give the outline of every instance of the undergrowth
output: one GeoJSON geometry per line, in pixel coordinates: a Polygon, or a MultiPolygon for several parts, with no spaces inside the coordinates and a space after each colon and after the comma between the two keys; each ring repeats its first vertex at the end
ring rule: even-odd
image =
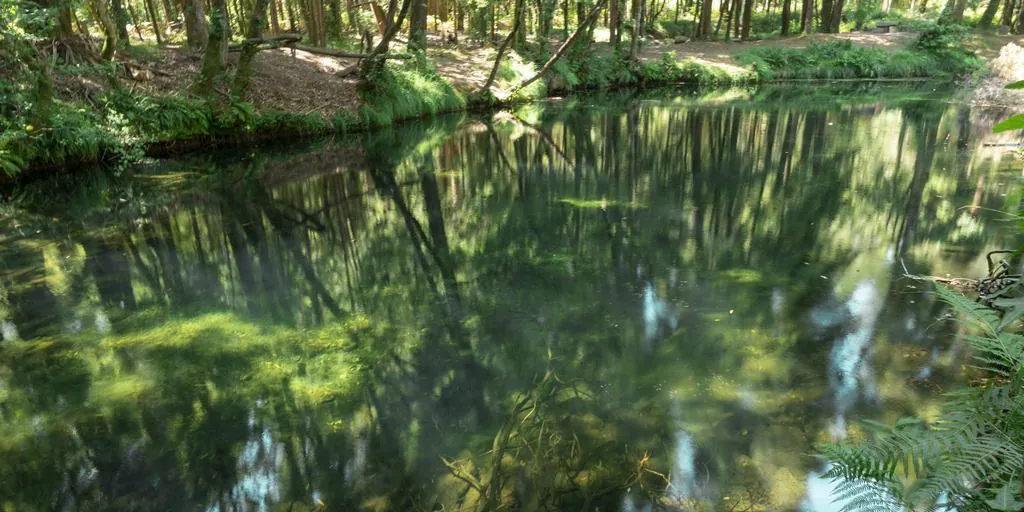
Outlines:
{"type": "Polygon", "coordinates": [[[956,25],[936,25],[922,32],[912,48],[890,51],[877,48],[857,47],[849,41],[835,41],[811,44],[806,49],[774,47],[758,47],[750,49],[739,56],[740,63],[751,67],[761,80],[797,79],[901,78],[954,78],[972,73],[981,67],[981,61],[963,47],[967,34],[966,29],[956,25]]]}
{"type": "Polygon", "coordinates": [[[422,60],[416,63],[398,64],[389,63],[381,67],[365,81],[370,85],[359,92],[364,105],[359,109],[359,114],[363,122],[368,126],[387,126],[395,121],[460,110],[466,106],[466,101],[434,68],[422,60]]]}

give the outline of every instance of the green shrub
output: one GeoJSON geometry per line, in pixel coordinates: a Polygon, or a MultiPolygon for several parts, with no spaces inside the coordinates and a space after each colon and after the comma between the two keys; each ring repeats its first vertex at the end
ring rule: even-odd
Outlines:
{"type": "Polygon", "coordinates": [[[1024,339],[1014,327],[1023,313],[1020,282],[1012,285],[988,307],[942,287],[937,288],[938,295],[957,313],[967,334],[962,339],[971,348],[975,369],[984,372],[983,384],[946,393],[940,417],[928,424],[912,418],[902,419],[892,426],[870,422],[864,423],[875,436],[864,443],[842,442],[823,446],[821,455],[832,464],[827,476],[839,480],[838,494],[845,503],[842,510],[985,510],[1016,511],[1021,509],[1020,493],[1024,460],[1024,406],[1019,391],[1024,383],[1024,339]],[[913,475],[912,484],[905,483],[913,475]]]}
{"type": "Polygon", "coordinates": [[[408,119],[457,110],[465,106],[466,100],[460,95],[430,66],[412,66],[389,63],[380,67],[375,76],[369,78],[369,88],[359,91],[364,103],[359,112],[362,119],[370,126],[384,126],[399,120],[408,119]]]}
{"type": "Polygon", "coordinates": [[[806,49],[774,47],[763,47],[750,49],[739,56],[739,62],[753,67],[755,73],[763,80],[786,79],[894,78],[926,77],[943,77],[962,74],[973,69],[976,64],[973,56],[962,50],[953,50],[948,46],[949,40],[934,34],[922,35],[925,41],[910,50],[887,51],[880,49],[854,46],[851,41],[834,41],[812,44],[806,49]]]}

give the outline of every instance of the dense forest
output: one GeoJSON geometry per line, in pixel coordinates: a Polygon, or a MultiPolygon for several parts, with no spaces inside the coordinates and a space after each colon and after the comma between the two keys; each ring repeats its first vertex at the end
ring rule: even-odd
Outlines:
{"type": "Polygon", "coordinates": [[[686,82],[717,85],[797,78],[861,78],[962,77],[981,69],[969,42],[971,26],[1001,34],[1024,31],[1024,0],[883,1],[794,0],[636,0],[611,2],[400,0],[385,2],[277,0],[49,0],[43,1],[1,0],[0,12],[6,21],[0,28],[0,168],[11,176],[26,168],[55,170],[70,165],[96,161],[135,163],[143,153],[175,147],[181,141],[233,140],[356,130],[439,112],[532,99],[560,91],[628,85],[686,82]],[[712,61],[686,57],[703,41],[750,41],[779,41],[762,46],[739,46],[704,52],[712,61]],[[850,31],[880,36],[873,44],[826,36],[850,31]],[[814,33],[826,37],[793,46],[785,41],[814,33]],[[280,49],[291,51],[292,61],[281,61],[280,49]],[[326,62],[337,69],[309,71],[326,62]]]}

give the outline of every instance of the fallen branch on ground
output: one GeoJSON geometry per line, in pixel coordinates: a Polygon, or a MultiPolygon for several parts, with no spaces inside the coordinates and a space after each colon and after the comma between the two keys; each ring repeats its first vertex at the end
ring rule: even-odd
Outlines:
{"type": "Polygon", "coordinates": [[[229,52],[240,52],[246,46],[256,45],[257,47],[266,45],[269,48],[278,48],[282,46],[291,46],[302,40],[302,34],[296,33],[286,33],[274,36],[254,38],[247,39],[238,44],[233,44],[228,47],[229,52]]]}

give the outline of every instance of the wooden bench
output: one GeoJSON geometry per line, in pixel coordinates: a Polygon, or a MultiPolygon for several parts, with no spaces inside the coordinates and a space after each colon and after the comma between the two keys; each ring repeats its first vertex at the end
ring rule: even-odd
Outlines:
{"type": "Polygon", "coordinates": [[[891,33],[893,28],[894,27],[898,26],[898,22],[890,22],[885,21],[876,23],[876,27],[880,32],[885,33],[891,33]]]}

